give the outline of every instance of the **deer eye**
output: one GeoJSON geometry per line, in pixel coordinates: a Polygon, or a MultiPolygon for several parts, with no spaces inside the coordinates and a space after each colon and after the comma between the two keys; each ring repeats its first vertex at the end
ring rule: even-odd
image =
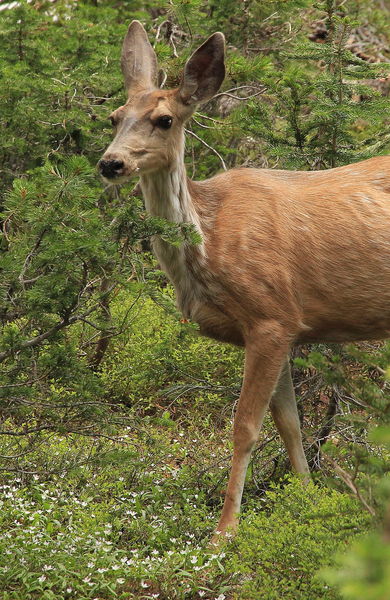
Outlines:
{"type": "Polygon", "coordinates": [[[156,126],[157,126],[163,129],[168,129],[171,127],[172,123],[172,117],[167,115],[166,115],[159,117],[156,122],[156,126]]]}
{"type": "Polygon", "coordinates": [[[117,124],[117,120],[114,117],[110,116],[109,118],[111,122],[111,124],[114,128],[117,124]]]}

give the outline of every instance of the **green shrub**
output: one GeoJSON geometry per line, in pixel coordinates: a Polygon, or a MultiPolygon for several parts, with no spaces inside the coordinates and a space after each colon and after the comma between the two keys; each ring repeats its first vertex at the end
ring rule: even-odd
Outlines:
{"type": "Polygon", "coordinates": [[[283,488],[276,488],[266,494],[264,512],[248,511],[243,519],[235,545],[235,552],[230,560],[228,568],[240,574],[242,586],[235,597],[244,600],[311,600],[319,598],[329,600],[335,600],[339,597],[336,591],[317,576],[321,566],[334,563],[336,554],[345,548],[353,537],[365,530],[370,525],[371,517],[362,511],[360,505],[345,494],[320,488],[312,483],[305,487],[299,479],[295,479],[283,488]]]}
{"type": "MultiPolygon", "coordinates": [[[[198,404],[203,397],[207,403],[219,399],[218,408],[229,406],[232,396],[238,394],[242,373],[243,358],[242,350],[210,340],[199,335],[194,325],[180,322],[179,316],[169,314],[148,297],[143,296],[138,302],[126,331],[113,339],[101,372],[101,380],[111,400],[147,407],[148,399],[155,404],[157,396],[168,405],[174,403],[176,408],[184,399],[193,398],[198,404]]],[[[128,293],[121,293],[112,304],[113,319],[120,322],[126,312],[134,303],[134,296],[128,293]]],[[[172,291],[169,287],[165,292],[165,297],[172,300],[172,291]]]]}
{"type": "MultiPolygon", "coordinates": [[[[384,512],[384,523],[377,532],[372,533],[353,544],[345,556],[340,557],[340,569],[328,569],[324,571],[323,578],[337,587],[340,591],[342,598],[346,600],[359,600],[363,598],[367,600],[385,600],[389,599],[390,581],[390,488],[389,463],[387,460],[387,474],[380,479],[377,488],[376,496],[382,500],[381,512],[384,512]]],[[[383,425],[372,430],[370,437],[374,443],[383,445],[390,449],[390,427],[383,425]]]]}

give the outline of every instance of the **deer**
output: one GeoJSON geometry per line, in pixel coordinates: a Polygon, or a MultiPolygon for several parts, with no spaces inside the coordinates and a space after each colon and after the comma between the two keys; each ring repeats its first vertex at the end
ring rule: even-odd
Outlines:
{"type": "Polygon", "coordinates": [[[130,24],[122,46],[121,63],[128,101],[109,115],[116,134],[98,164],[101,176],[108,184],[120,184],[138,175],[147,212],[175,223],[190,223],[202,238],[199,245],[184,241],[178,248],[157,236],[151,241],[158,261],[174,286],[178,305],[184,318],[198,323],[200,334],[245,348],[244,377],[233,423],[233,456],[221,516],[215,532],[223,537],[236,531],[247,468],[268,407],[286,448],[292,469],[306,480],[310,477],[302,441],[301,429],[288,357],[293,346],[308,343],[338,343],[390,338],[390,156],[380,156],[332,169],[313,171],[292,171],[272,169],[233,168],[202,181],[194,181],[187,177],[184,161],[185,125],[199,105],[213,99],[225,77],[225,39],[223,33],[215,32],[186,61],[178,89],[158,88],[157,58],[142,23],[135,20],[130,24]]]}

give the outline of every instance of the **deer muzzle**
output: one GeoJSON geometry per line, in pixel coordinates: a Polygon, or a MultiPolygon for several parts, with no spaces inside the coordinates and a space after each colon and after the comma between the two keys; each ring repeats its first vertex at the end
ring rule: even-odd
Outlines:
{"type": "Polygon", "coordinates": [[[124,162],[120,160],[105,160],[103,159],[99,161],[98,166],[101,175],[107,179],[113,179],[122,175],[123,174],[124,162]]]}

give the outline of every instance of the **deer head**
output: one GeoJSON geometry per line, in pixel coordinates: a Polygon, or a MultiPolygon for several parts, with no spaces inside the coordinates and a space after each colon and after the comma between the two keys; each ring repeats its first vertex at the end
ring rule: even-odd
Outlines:
{"type": "Polygon", "coordinates": [[[179,88],[172,90],[162,90],[157,87],[157,58],[148,38],[145,30],[139,21],[133,21],[130,25],[122,47],[121,65],[128,97],[127,102],[112,113],[110,117],[116,136],[97,165],[102,175],[108,181],[114,183],[123,183],[135,173],[141,175],[155,171],[174,168],[178,157],[182,154],[179,150],[183,147],[184,125],[195,109],[196,105],[211,99],[218,90],[225,76],[224,57],[224,37],[222,33],[214,33],[203,45],[198,48],[186,63],[179,88]]]}

